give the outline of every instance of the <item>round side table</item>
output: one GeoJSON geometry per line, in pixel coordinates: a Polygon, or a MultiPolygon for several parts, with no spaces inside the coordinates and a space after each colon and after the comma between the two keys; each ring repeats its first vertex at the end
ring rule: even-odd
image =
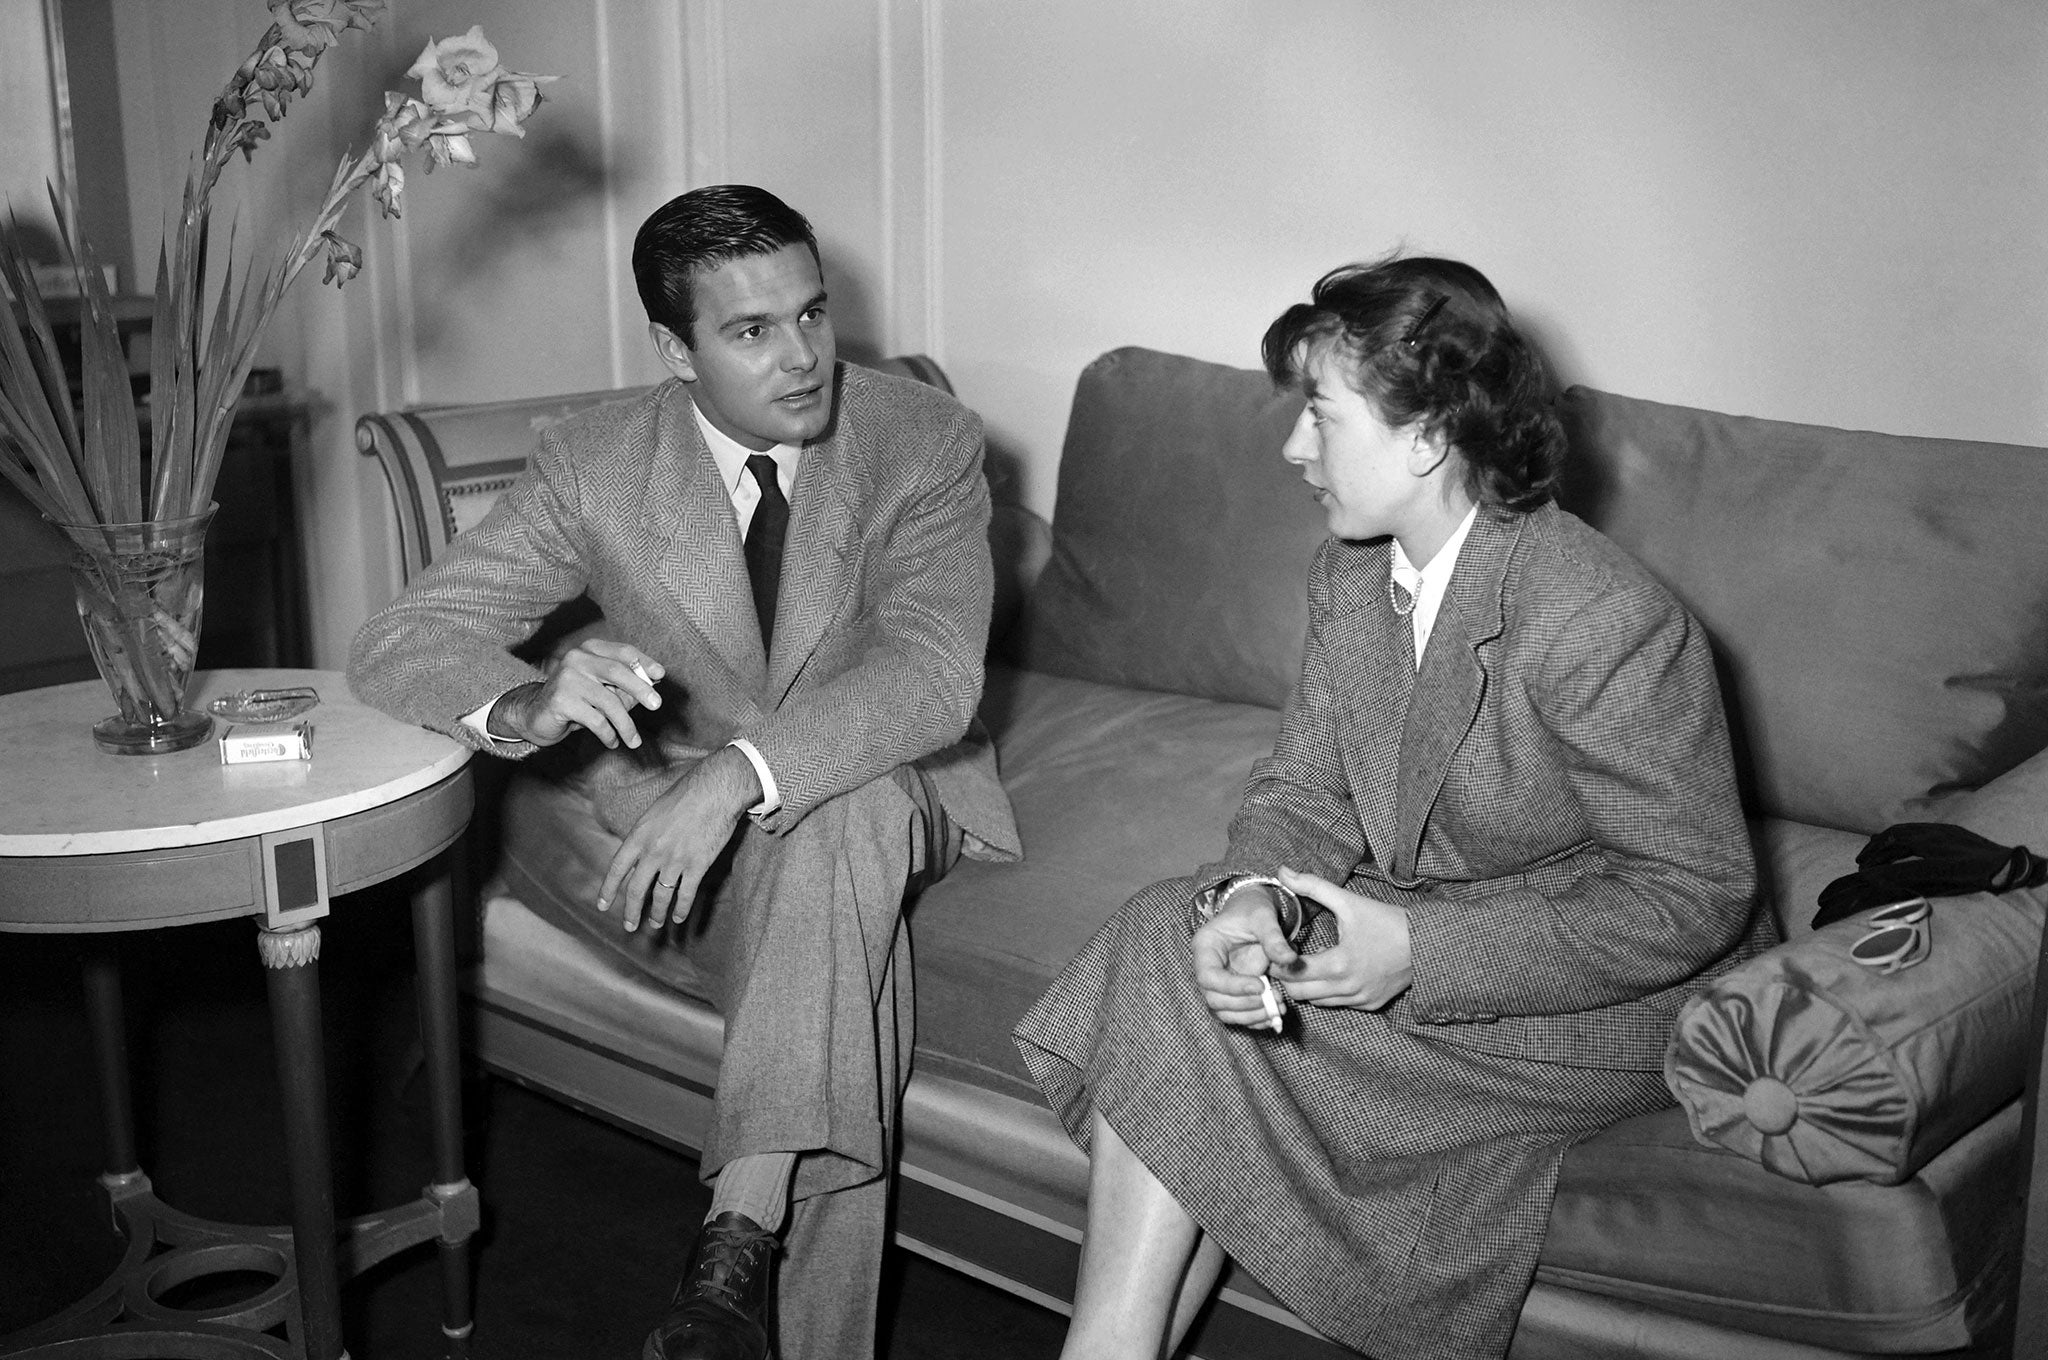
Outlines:
{"type": "Polygon", "coordinates": [[[277,1043],[293,1221],[288,1228],[218,1224],[180,1213],[157,1200],[137,1158],[118,972],[110,956],[87,957],[84,978],[104,1109],[107,1170],[101,1179],[129,1242],[121,1266],[91,1294],[56,1317],[0,1341],[0,1355],[48,1360],[145,1355],[340,1360],[339,1279],[426,1240],[438,1241],[443,1277],[443,1326],[451,1356],[466,1356],[471,1323],[467,1241],[478,1223],[477,1196],[463,1169],[450,848],[465,831],[474,800],[467,749],[444,736],[407,726],[355,701],[339,672],[246,669],[198,674],[190,689],[195,707],[236,690],[308,685],[318,689],[312,760],[223,766],[217,740],[164,757],[114,756],[95,750],[90,727],[112,707],[106,686],[95,681],[0,696],[0,932],[84,933],[147,930],[236,916],[254,917],[277,1043]],[[412,901],[423,1044],[432,1110],[435,1180],[417,1202],[337,1226],[334,1213],[317,968],[321,926],[332,900],[440,858],[412,901]],[[252,1298],[208,1311],[167,1308],[157,1297],[188,1280],[227,1271],[273,1275],[275,1281],[252,1298]]]}

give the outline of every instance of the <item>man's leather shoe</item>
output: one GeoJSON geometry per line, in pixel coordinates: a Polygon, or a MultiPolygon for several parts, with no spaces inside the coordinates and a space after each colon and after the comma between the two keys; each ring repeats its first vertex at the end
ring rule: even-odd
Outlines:
{"type": "Polygon", "coordinates": [[[744,1215],[728,1211],[703,1225],[668,1311],[643,1347],[642,1360],[767,1360],[768,1339],[763,1317],[767,1297],[770,1262],[778,1239],[744,1215]]]}

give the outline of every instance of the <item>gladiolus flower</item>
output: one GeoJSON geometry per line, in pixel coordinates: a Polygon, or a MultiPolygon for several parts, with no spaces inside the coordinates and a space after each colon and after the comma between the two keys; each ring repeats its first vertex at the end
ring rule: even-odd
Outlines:
{"type": "Polygon", "coordinates": [[[372,193],[385,217],[396,218],[401,217],[402,200],[405,183],[405,175],[402,165],[395,160],[379,165],[373,178],[372,193]]]}
{"type": "Polygon", "coordinates": [[[434,166],[451,164],[474,167],[478,162],[473,145],[465,132],[437,133],[428,142],[429,160],[426,168],[430,173],[434,166]]]}
{"type": "Polygon", "coordinates": [[[331,231],[322,233],[322,241],[327,255],[323,283],[333,282],[338,289],[359,273],[363,264],[363,253],[361,247],[331,231]]]}
{"type": "MultiPolygon", "coordinates": [[[[444,124],[438,131],[453,131],[448,125],[456,125],[465,131],[489,131],[519,137],[524,135],[521,123],[543,101],[537,86],[557,77],[507,71],[500,66],[497,50],[483,35],[479,25],[463,36],[430,42],[407,74],[420,80],[422,101],[444,124]]],[[[458,153],[440,163],[472,163],[458,153]]]]}
{"type": "Polygon", "coordinates": [[[489,116],[494,86],[501,73],[497,49],[484,37],[480,26],[473,26],[466,35],[430,42],[406,74],[420,81],[423,101],[437,114],[447,117],[467,110],[489,116]]]}

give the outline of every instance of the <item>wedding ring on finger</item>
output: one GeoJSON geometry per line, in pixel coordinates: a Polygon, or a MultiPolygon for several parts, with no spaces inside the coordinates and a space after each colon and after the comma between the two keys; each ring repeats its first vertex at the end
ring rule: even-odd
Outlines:
{"type": "Polygon", "coordinates": [[[664,880],[657,875],[654,880],[655,886],[671,894],[675,893],[679,886],[679,880],[673,881],[664,880]]]}
{"type": "Polygon", "coordinates": [[[1850,948],[1850,956],[1856,962],[1887,976],[1916,965],[1931,953],[1931,905],[1925,897],[1915,897],[1880,908],[1865,921],[1866,935],[1850,948]]]}

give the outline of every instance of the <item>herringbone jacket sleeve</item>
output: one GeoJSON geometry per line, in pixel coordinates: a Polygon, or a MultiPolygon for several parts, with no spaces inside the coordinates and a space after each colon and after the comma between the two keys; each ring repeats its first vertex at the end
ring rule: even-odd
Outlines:
{"type": "Polygon", "coordinates": [[[580,595],[586,587],[577,487],[569,454],[550,430],[519,477],[478,524],[460,536],[400,596],[365,623],[352,644],[348,675],[352,689],[360,699],[406,721],[448,734],[470,746],[515,758],[535,749],[524,742],[489,742],[459,720],[513,687],[545,676],[507,650],[527,640],[557,606],[580,595]]]}

